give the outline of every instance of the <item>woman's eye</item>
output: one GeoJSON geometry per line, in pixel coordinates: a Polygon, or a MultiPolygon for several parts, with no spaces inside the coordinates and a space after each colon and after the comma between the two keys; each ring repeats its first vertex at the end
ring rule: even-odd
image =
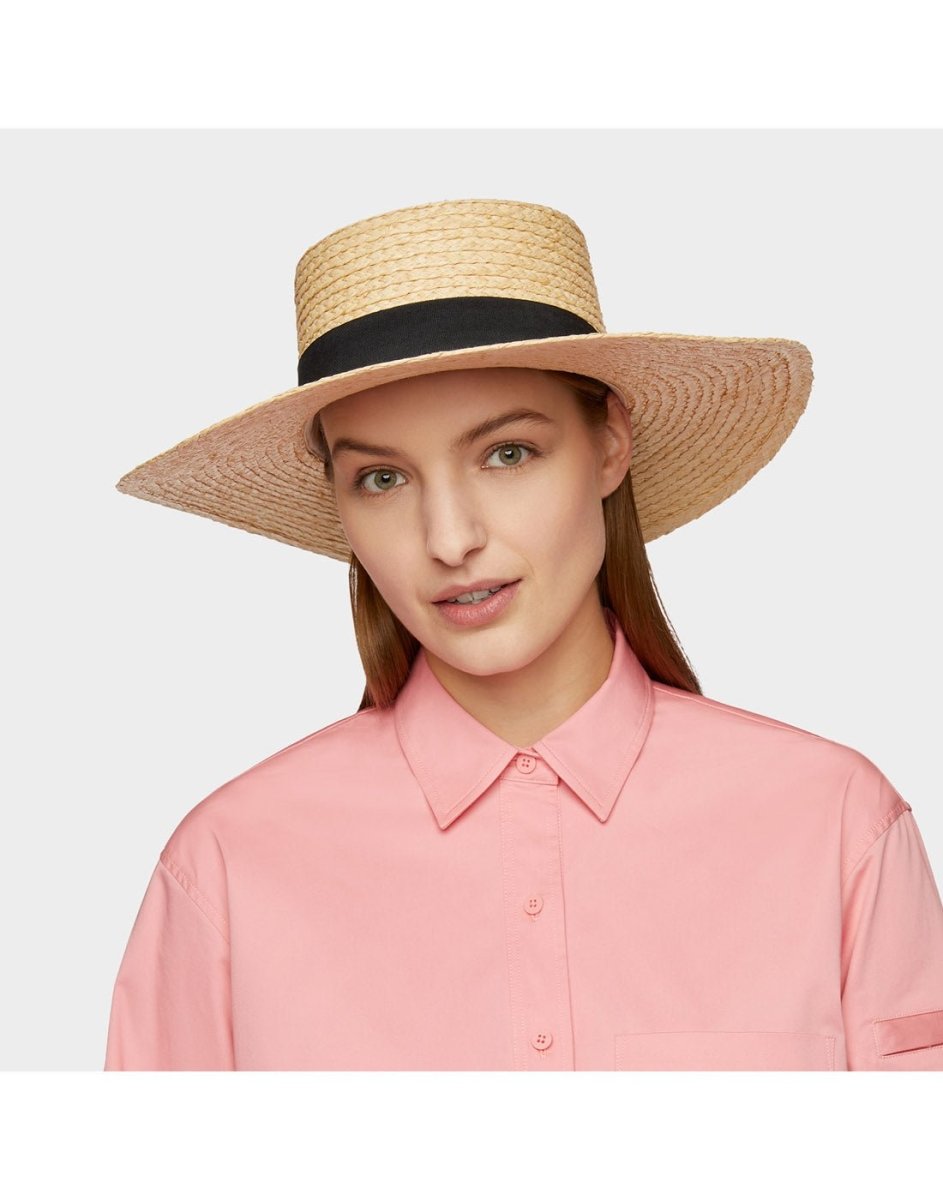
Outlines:
{"type": "MultiPolygon", "coordinates": [[[[524,466],[531,458],[538,457],[540,452],[534,448],[522,443],[505,443],[493,448],[486,457],[486,461],[490,461],[495,455],[499,456],[498,469],[504,471],[512,470],[524,466]],[[520,459],[520,451],[526,452],[527,457],[520,459]]],[[[353,487],[355,492],[361,492],[373,496],[396,490],[395,477],[403,473],[392,469],[371,469],[356,478],[353,487]],[[377,486],[368,486],[368,481],[376,481],[377,486]]]]}
{"type": "Polygon", "coordinates": [[[402,473],[389,469],[375,469],[360,476],[355,482],[355,490],[374,495],[393,490],[395,485],[389,482],[391,478],[402,473]],[[376,477],[384,481],[378,489],[369,488],[365,486],[367,481],[376,477]]]}
{"type": "Polygon", "coordinates": [[[514,452],[522,450],[527,451],[528,455],[533,455],[535,452],[528,447],[520,443],[507,443],[494,449],[489,456],[496,454],[500,456],[500,461],[503,467],[510,468],[523,465],[528,460],[516,458],[509,460],[506,455],[508,451],[514,452]]]}

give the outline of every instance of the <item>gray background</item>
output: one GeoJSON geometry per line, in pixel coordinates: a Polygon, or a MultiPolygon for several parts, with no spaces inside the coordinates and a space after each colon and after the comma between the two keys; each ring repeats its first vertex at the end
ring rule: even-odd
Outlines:
{"type": "Polygon", "coordinates": [[[737,494],[707,515],[648,547],[664,604],[708,696],[810,729],[868,754],[912,805],[939,882],[943,885],[943,806],[937,762],[941,653],[938,519],[941,136],[940,131],[637,131],[633,130],[213,131],[5,132],[0,138],[4,167],[2,262],[4,490],[5,869],[1,877],[6,989],[0,1068],[100,1070],[116,969],[158,852],[182,816],[214,788],[280,748],[355,710],[363,690],[343,564],[115,492],[122,473],[201,428],[295,384],[294,265],[307,247],[338,226],[399,206],[468,195],[547,203],[573,216],[588,240],[607,329],[798,338],[812,350],[815,376],[809,407],[778,456],[737,494]]]}

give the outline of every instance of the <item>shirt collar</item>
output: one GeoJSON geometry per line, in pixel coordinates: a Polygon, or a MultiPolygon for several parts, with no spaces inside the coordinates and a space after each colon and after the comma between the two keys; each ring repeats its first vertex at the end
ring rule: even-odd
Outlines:
{"type": "MultiPolygon", "coordinates": [[[[632,649],[612,609],[602,608],[615,646],[607,680],[574,714],[528,749],[542,757],[600,820],[605,822],[639,754],[651,725],[654,706],[653,682],[632,649]]],[[[481,724],[457,702],[436,678],[420,645],[409,676],[394,702],[393,717],[401,748],[441,828],[446,828],[492,784],[520,750],[481,724]]]]}

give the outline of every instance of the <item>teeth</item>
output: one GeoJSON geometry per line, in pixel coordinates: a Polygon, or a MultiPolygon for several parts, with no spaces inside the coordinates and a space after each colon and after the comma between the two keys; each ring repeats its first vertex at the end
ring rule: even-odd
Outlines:
{"type": "Polygon", "coordinates": [[[489,595],[493,594],[504,585],[499,586],[489,590],[466,593],[448,601],[450,603],[457,603],[466,604],[480,601],[489,595]]]}

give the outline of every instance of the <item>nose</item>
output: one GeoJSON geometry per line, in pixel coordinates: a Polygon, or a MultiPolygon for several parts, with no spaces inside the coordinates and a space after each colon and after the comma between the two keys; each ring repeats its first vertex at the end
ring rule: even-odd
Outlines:
{"type": "Polygon", "coordinates": [[[447,481],[427,486],[423,497],[422,514],[425,530],[427,551],[429,555],[451,566],[460,566],[470,552],[483,547],[488,539],[485,526],[476,507],[474,496],[466,489],[447,481]]]}

